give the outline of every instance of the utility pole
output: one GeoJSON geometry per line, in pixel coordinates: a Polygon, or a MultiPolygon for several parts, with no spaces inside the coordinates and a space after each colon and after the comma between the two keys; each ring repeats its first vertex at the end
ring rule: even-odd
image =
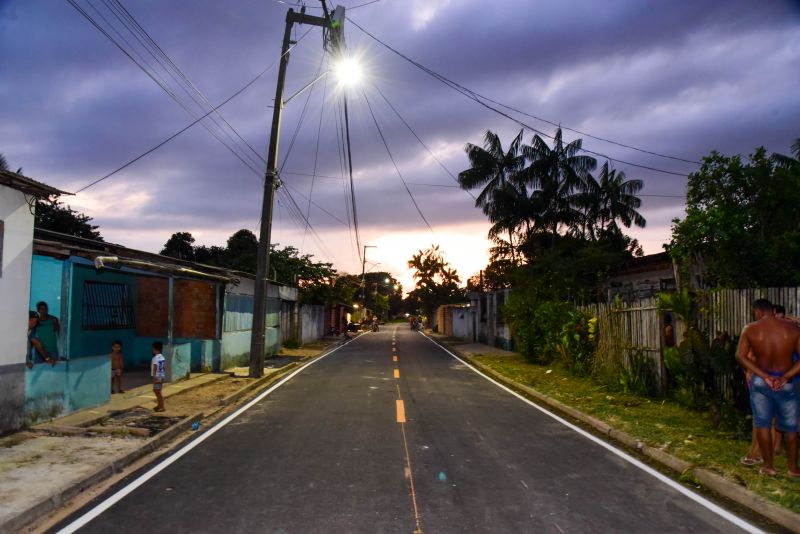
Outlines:
{"type": "Polygon", "coordinates": [[[361,294],[363,309],[366,309],[366,297],[365,274],[366,254],[367,248],[377,248],[377,246],[365,245],[363,247],[362,261],[361,290],[361,294]]]}
{"type": "Polygon", "coordinates": [[[274,105],[264,187],[257,260],[249,372],[249,377],[262,377],[265,353],[265,344],[269,264],[269,256],[271,241],[272,216],[275,190],[281,185],[277,170],[280,130],[283,107],[284,86],[289,57],[290,45],[295,44],[291,40],[291,30],[295,23],[322,27],[329,32],[325,36],[330,42],[329,50],[339,53],[343,52],[343,36],[341,32],[344,15],[344,7],[337,6],[333,18],[329,14],[325,0],[321,0],[324,17],[306,15],[303,7],[299,13],[290,8],[287,13],[274,105]]]}

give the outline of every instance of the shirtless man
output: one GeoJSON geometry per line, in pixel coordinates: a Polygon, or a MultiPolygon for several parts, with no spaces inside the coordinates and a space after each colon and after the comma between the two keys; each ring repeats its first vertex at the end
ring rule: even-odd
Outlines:
{"type": "Polygon", "coordinates": [[[800,349],[800,328],[788,322],[777,319],[774,315],[772,304],[764,298],[754,301],[753,308],[756,321],[746,326],[742,331],[736,356],[738,363],[753,373],[750,385],[750,395],[754,426],[764,462],[761,473],[772,477],[777,474],[774,468],[774,452],[770,430],[773,418],[777,421],[777,428],[784,433],[790,476],[800,477],[797,463],[798,441],[798,397],[791,379],[800,372],[800,361],[793,365],[792,354],[800,349]],[[755,359],[747,358],[751,351],[755,359]]]}

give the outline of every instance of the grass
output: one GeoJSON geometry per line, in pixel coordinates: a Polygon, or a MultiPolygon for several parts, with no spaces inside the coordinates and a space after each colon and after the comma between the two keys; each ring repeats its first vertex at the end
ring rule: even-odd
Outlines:
{"type": "Polygon", "coordinates": [[[575,377],[556,365],[544,366],[529,363],[523,356],[497,356],[477,355],[477,360],[513,380],[533,388],[633,436],[652,446],[658,447],[692,464],[710,469],[772,501],[800,514],[800,481],[791,479],[786,474],[787,465],[785,455],[778,456],[774,464],[780,475],[774,479],[758,474],[758,468],[743,467],[738,461],[749,450],[750,442],[740,431],[716,428],[708,414],[691,410],[671,400],[651,399],[613,390],[588,378],[575,377]]]}

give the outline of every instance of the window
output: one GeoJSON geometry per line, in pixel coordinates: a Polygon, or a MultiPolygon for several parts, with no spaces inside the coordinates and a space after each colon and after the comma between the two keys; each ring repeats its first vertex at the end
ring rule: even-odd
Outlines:
{"type": "Polygon", "coordinates": [[[134,311],[129,295],[129,288],[127,284],[105,283],[85,281],[83,289],[83,307],[82,328],[86,330],[121,329],[128,329],[135,328],[134,311]]]}

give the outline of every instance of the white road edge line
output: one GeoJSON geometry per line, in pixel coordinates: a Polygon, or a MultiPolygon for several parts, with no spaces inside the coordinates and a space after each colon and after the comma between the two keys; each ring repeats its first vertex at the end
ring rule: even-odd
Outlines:
{"type": "Polygon", "coordinates": [[[692,500],[747,532],[754,534],[764,534],[764,531],[683,486],[623,451],[573,424],[485,374],[422,332],[425,338],[480,376],[523,401],[548,416],[642,470],[692,500]]]}
{"type": "Polygon", "coordinates": [[[222,428],[231,422],[271,393],[300,373],[312,365],[356,340],[359,336],[338,346],[307,363],[285,377],[240,408],[207,430],[202,435],[174,453],[168,458],[157,464],[132,482],[60,530],[57,534],[69,534],[75,532],[86,525],[121,500],[202,443],[222,428]]]}

